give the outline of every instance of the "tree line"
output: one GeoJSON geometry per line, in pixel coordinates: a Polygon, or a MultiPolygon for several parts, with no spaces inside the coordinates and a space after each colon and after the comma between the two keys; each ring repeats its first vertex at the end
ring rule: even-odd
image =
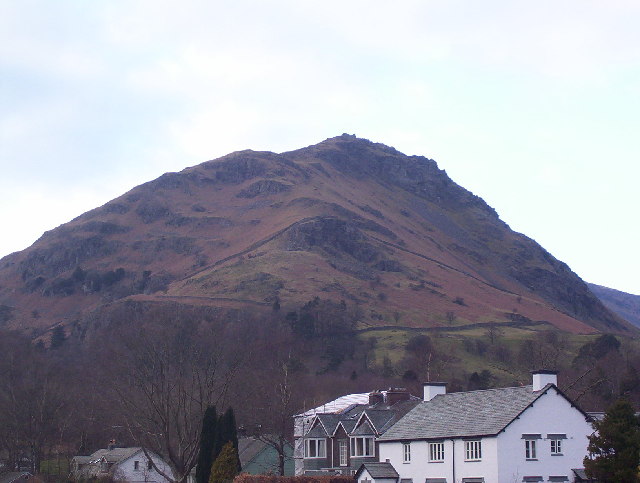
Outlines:
{"type": "MultiPolygon", "coordinates": [[[[294,311],[275,306],[268,312],[217,312],[213,309],[169,304],[122,303],[94,316],[90,327],[56,328],[47,344],[35,344],[25,336],[4,331],[0,336],[0,459],[11,469],[27,468],[37,473],[53,459],[66,460],[75,455],[89,455],[115,438],[124,445],[141,446],[162,456],[173,469],[172,481],[183,482],[197,463],[199,483],[209,481],[201,472],[210,470],[231,438],[220,437],[227,412],[217,415],[214,408],[234,408],[233,417],[247,434],[266,442],[280,455],[275,473],[284,473],[287,445],[292,439],[292,416],[343,394],[403,385],[419,396],[424,380],[450,380],[449,391],[518,384],[529,369],[561,369],[561,388],[587,409],[603,409],[625,394],[635,405],[639,402],[638,379],[640,360],[627,344],[608,334],[593,338],[570,351],[570,343],[561,332],[541,331],[516,343],[507,339],[500,326],[490,327],[479,337],[452,342],[449,338],[418,334],[393,342],[393,351],[385,350],[385,341],[353,331],[359,310],[342,303],[314,299],[294,311]],[[460,368],[467,356],[486,361],[486,368],[471,371],[460,368]],[[207,432],[214,434],[209,461],[200,461],[207,432]],[[504,380],[505,369],[513,372],[513,380],[504,380]]],[[[229,448],[224,455],[227,462],[238,458],[229,448]]]]}

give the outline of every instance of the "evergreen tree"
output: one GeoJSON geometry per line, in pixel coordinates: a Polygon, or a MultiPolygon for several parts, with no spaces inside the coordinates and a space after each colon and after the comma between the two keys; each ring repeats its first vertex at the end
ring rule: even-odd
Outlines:
{"type": "Polygon", "coordinates": [[[589,443],[588,450],[591,456],[584,459],[585,470],[588,476],[596,479],[602,483],[635,483],[639,481],[638,472],[638,467],[640,463],[640,421],[635,415],[634,410],[629,401],[621,399],[612,405],[602,420],[593,424],[597,432],[589,437],[589,443]]]}
{"type": "Polygon", "coordinates": [[[216,442],[214,452],[214,458],[221,452],[226,443],[231,442],[236,451],[235,453],[237,473],[241,471],[241,466],[238,454],[238,441],[236,423],[234,412],[232,408],[228,408],[226,412],[221,416],[218,422],[218,428],[216,442]]]}
{"type": "Polygon", "coordinates": [[[239,458],[237,449],[230,440],[223,447],[219,455],[214,462],[211,468],[209,480],[209,483],[228,483],[232,481],[239,472],[237,466],[236,462],[239,458]]]}
{"type": "Polygon", "coordinates": [[[200,446],[196,470],[196,483],[208,483],[212,465],[218,455],[213,455],[216,440],[218,425],[218,418],[215,406],[209,406],[206,410],[203,419],[199,448],[200,446]]]}

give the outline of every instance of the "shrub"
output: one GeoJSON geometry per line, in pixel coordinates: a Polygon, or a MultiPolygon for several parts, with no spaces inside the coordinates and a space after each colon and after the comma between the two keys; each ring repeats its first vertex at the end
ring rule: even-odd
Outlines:
{"type": "Polygon", "coordinates": [[[292,477],[286,477],[266,475],[251,475],[243,473],[239,475],[234,479],[234,483],[353,483],[354,481],[353,477],[347,476],[316,476],[304,475],[292,477]]]}

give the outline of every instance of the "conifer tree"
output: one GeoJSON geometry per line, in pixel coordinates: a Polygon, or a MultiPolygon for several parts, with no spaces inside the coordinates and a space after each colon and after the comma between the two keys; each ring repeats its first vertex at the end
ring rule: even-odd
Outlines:
{"type": "Polygon", "coordinates": [[[589,439],[588,450],[591,456],[584,459],[585,471],[590,478],[594,478],[603,483],[635,483],[639,481],[638,472],[638,467],[640,463],[640,422],[628,400],[620,399],[609,409],[602,420],[594,423],[596,431],[589,439]]]}
{"type": "Polygon", "coordinates": [[[226,443],[231,442],[236,451],[235,452],[237,473],[241,471],[241,466],[238,454],[238,441],[235,415],[232,408],[228,408],[226,412],[219,419],[218,424],[217,437],[214,452],[214,458],[221,452],[226,443]]]}
{"type": "Polygon", "coordinates": [[[228,441],[223,447],[221,452],[212,465],[209,479],[209,483],[230,483],[239,472],[237,467],[238,451],[231,441],[228,441]]]}
{"type": "Polygon", "coordinates": [[[218,418],[215,406],[208,406],[204,414],[200,439],[200,447],[196,470],[196,483],[208,483],[212,465],[218,455],[213,453],[216,441],[218,426],[218,418]]]}

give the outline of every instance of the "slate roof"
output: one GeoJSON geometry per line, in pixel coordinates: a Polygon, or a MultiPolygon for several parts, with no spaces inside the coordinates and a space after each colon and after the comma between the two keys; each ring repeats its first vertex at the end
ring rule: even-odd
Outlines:
{"type": "Polygon", "coordinates": [[[367,462],[362,464],[356,475],[357,477],[365,468],[371,476],[375,479],[382,478],[387,478],[396,479],[400,476],[395,469],[390,463],[386,462],[367,462]]]}
{"type": "Polygon", "coordinates": [[[333,434],[337,426],[341,419],[340,415],[332,414],[318,414],[317,416],[329,435],[333,434]]]}
{"type": "Polygon", "coordinates": [[[416,439],[437,439],[455,437],[465,437],[489,435],[496,435],[537,399],[554,385],[549,384],[539,391],[533,391],[532,386],[513,387],[465,392],[451,393],[436,396],[432,400],[420,403],[381,436],[380,441],[416,439]]]}
{"type": "Polygon", "coordinates": [[[350,435],[357,436],[371,435],[375,435],[375,433],[373,429],[370,424],[366,421],[364,421],[356,430],[351,432],[350,435]]]}
{"type": "Polygon", "coordinates": [[[253,437],[247,437],[238,439],[238,452],[242,468],[244,467],[252,461],[267,445],[267,443],[263,441],[253,437]]]}
{"type": "Polygon", "coordinates": [[[412,396],[410,400],[397,402],[391,406],[384,404],[377,404],[373,406],[366,404],[351,405],[339,413],[321,414],[316,414],[316,423],[312,424],[311,429],[303,436],[308,437],[321,437],[332,436],[341,423],[345,430],[349,435],[381,434],[421,401],[419,398],[412,396]],[[362,422],[356,430],[356,425],[361,418],[364,412],[373,426],[373,431],[370,428],[368,423],[364,429],[362,422]]]}
{"type": "Polygon", "coordinates": [[[115,448],[110,450],[108,449],[100,449],[90,455],[91,461],[96,461],[104,457],[108,463],[116,463],[124,460],[132,456],[143,449],[140,447],[129,447],[127,448],[115,448]]]}
{"type": "Polygon", "coordinates": [[[311,430],[307,432],[305,436],[307,437],[314,438],[326,438],[328,435],[321,424],[316,424],[311,430]]]}
{"type": "Polygon", "coordinates": [[[382,434],[403,417],[412,409],[423,401],[419,398],[413,398],[407,401],[401,401],[392,406],[394,411],[382,411],[378,408],[374,409],[367,409],[366,412],[379,434],[382,434]]]}
{"type": "Polygon", "coordinates": [[[90,456],[74,456],[72,459],[72,461],[77,463],[80,464],[88,464],[91,460],[92,462],[92,457],[90,456]]]}

